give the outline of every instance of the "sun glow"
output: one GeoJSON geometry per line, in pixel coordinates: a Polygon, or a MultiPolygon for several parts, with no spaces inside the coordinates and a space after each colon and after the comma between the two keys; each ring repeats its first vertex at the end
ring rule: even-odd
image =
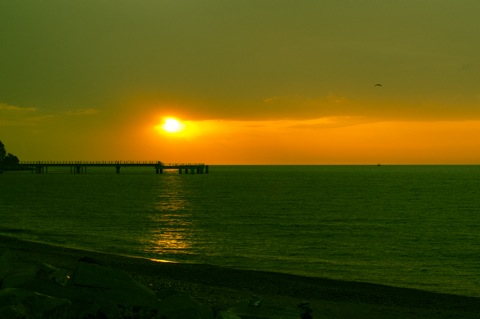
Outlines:
{"type": "Polygon", "coordinates": [[[166,118],[164,121],[163,125],[161,127],[163,130],[169,133],[176,133],[182,131],[184,128],[184,124],[182,123],[178,120],[174,118],[166,118]]]}

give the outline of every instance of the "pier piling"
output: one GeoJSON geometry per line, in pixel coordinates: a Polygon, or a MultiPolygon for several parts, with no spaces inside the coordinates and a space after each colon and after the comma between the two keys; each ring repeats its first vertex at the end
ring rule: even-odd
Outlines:
{"type": "Polygon", "coordinates": [[[200,174],[209,173],[209,166],[202,163],[188,164],[185,163],[181,164],[166,164],[160,161],[140,162],[142,161],[72,161],[68,162],[50,161],[25,161],[18,164],[21,169],[31,170],[33,173],[40,174],[48,173],[48,167],[70,167],[70,173],[75,174],[86,174],[87,170],[87,167],[114,167],[116,174],[120,174],[121,168],[124,167],[153,167],[156,174],[163,174],[164,170],[172,170],[170,169],[178,170],[179,174],[200,174]]]}

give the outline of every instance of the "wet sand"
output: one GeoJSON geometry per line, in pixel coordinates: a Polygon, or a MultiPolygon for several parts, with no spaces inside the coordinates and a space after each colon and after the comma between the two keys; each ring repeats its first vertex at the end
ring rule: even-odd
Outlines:
{"type": "Polygon", "coordinates": [[[252,294],[259,296],[266,310],[271,312],[274,319],[276,313],[295,314],[299,313],[297,306],[301,301],[309,301],[313,312],[313,318],[356,318],[360,319],[383,318],[421,319],[432,318],[480,318],[480,298],[434,293],[412,289],[398,288],[373,284],[342,281],[274,273],[231,269],[208,265],[169,263],[157,262],[146,259],[134,258],[102,253],[58,247],[0,236],[0,250],[9,249],[22,261],[34,263],[44,262],[69,271],[74,269],[79,258],[84,257],[93,258],[106,266],[126,271],[135,279],[154,290],[160,298],[173,290],[187,292],[201,302],[209,305],[216,311],[229,309],[239,301],[250,298],[252,294]]]}

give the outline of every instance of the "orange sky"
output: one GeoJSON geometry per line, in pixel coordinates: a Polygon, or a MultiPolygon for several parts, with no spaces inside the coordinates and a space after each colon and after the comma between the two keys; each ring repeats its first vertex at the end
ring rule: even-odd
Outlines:
{"type": "Polygon", "coordinates": [[[471,0],[379,1],[259,1],[221,0],[189,1],[110,0],[98,2],[48,0],[42,1],[0,2],[0,141],[21,160],[161,160],[165,162],[202,162],[217,164],[480,164],[480,23],[477,18],[480,2],[471,0]],[[168,115],[181,119],[186,129],[178,133],[167,133],[157,128],[168,115]]]}

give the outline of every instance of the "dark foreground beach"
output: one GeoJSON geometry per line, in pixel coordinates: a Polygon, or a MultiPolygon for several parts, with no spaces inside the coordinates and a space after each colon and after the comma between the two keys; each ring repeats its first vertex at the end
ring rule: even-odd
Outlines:
{"type": "Polygon", "coordinates": [[[284,274],[230,269],[208,265],[198,265],[156,262],[151,260],[78,250],[19,240],[13,238],[0,236],[0,255],[7,250],[19,264],[47,264],[64,270],[71,274],[78,265],[79,259],[92,260],[105,267],[123,271],[135,280],[152,290],[160,300],[174,293],[179,292],[190,295],[200,303],[209,306],[214,317],[224,312],[224,318],[228,317],[227,313],[231,313],[231,318],[301,318],[301,310],[298,305],[307,300],[311,308],[313,318],[400,318],[404,319],[447,318],[480,318],[480,298],[467,297],[363,283],[348,282],[317,278],[311,278],[284,274]],[[243,301],[247,307],[252,307],[248,315],[240,309],[243,301]]]}

